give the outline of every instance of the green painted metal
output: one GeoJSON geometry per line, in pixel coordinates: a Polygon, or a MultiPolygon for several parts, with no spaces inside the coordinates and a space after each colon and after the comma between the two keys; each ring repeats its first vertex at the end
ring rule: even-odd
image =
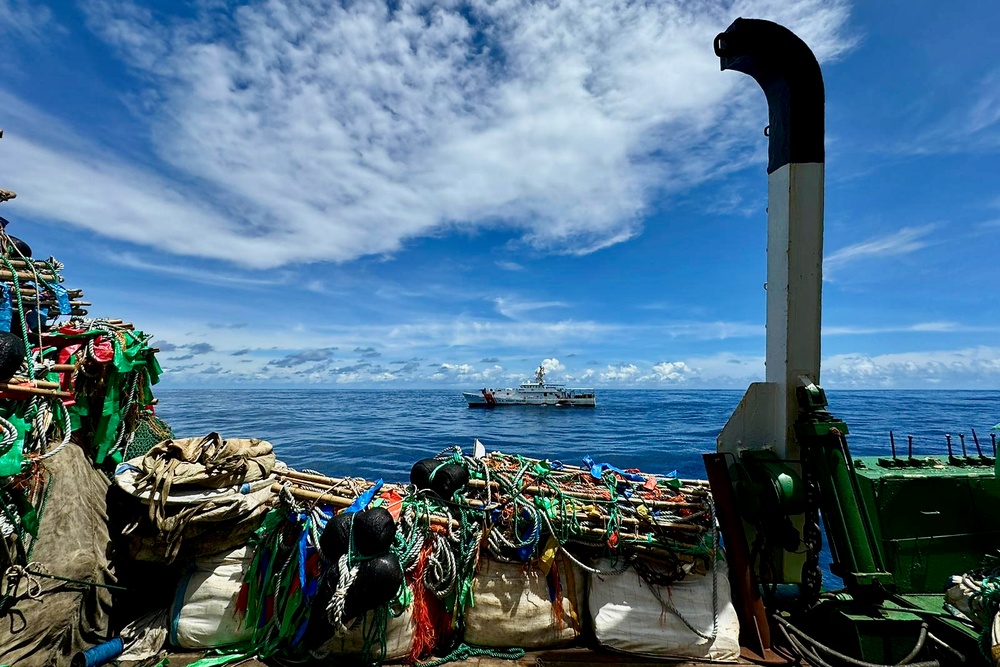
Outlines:
{"type": "Polygon", "coordinates": [[[991,463],[954,465],[945,457],[919,459],[920,465],[904,465],[877,457],[855,458],[854,468],[865,512],[871,519],[880,551],[887,569],[893,573],[896,590],[902,593],[941,593],[949,576],[970,571],[980,566],[984,555],[1000,551],[1000,483],[991,463]]]}
{"type": "Polygon", "coordinates": [[[855,601],[848,596],[839,596],[835,599],[824,599],[797,620],[803,630],[822,643],[855,658],[879,665],[893,665],[906,656],[916,643],[923,619],[918,615],[895,608],[855,601]]]}
{"type": "Polygon", "coordinates": [[[762,571],[760,561],[755,564],[761,581],[766,584],[797,583],[801,580],[801,526],[805,503],[804,490],[798,463],[781,460],[771,449],[758,450],[744,450],[730,470],[734,483],[734,491],[739,500],[739,511],[745,523],[745,532],[750,541],[750,550],[767,561],[769,566],[762,571]]]}
{"type": "Polygon", "coordinates": [[[873,524],[863,506],[853,464],[846,441],[847,425],[834,417],[826,409],[827,403],[824,391],[814,385],[799,388],[800,415],[795,425],[796,434],[800,444],[804,463],[813,467],[820,490],[820,505],[834,561],[832,570],[844,580],[849,590],[857,596],[882,597],[886,589],[891,589],[893,578],[884,568],[873,524]]]}

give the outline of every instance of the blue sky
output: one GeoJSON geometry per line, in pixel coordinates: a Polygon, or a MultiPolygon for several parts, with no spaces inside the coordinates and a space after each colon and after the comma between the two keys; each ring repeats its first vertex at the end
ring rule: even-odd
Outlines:
{"type": "Polygon", "coordinates": [[[19,194],[0,211],[39,257],[53,255],[66,264],[67,285],[84,289],[94,315],[123,317],[156,337],[167,386],[483,387],[515,384],[544,360],[554,380],[595,387],[739,387],[763,378],[766,214],[766,108],[762,93],[747,76],[720,71],[711,40],[737,16],[767,18],[788,25],[811,45],[823,66],[827,93],[827,173],[822,384],[828,388],[1000,388],[1000,166],[1000,70],[993,52],[1000,3],[762,1],[690,2],[366,2],[193,0],[165,2],[0,0],[0,128],[0,185],[19,194]]]}

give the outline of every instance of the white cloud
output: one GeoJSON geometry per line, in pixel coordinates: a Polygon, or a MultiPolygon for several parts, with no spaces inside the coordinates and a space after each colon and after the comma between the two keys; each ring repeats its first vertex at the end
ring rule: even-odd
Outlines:
{"type": "Polygon", "coordinates": [[[566,370],[566,368],[558,359],[552,358],[546,358],[541,362],[541,366],[545,369],[546,373],[553,373],[566,370]]]}
{"type": "Polygon", "coordinates": [[[641,372],[638,366],[632,363],[621,363],[616,366],[612,365],[608,365],[605,371],[598,374],[601,381],[612,383],[620,383],[630,381],[639,376],[641,372]]]}
{"type": "Polygon", "coordinates": [[[698,373],[696,370],[691,368],[683,361],[678,361],[674,362],[661,362],[653,366],[651,374],[642,378],[644,380],[665,383],[678,384],[683,383],[690,378],[698,373]]]}
{"type": "Polygon", "coordinates": [[[898,256],[912,253],[931,245],[926,237],[934,230],[935,225],[925,225],[918,227],[905,227],[891,234],[873,238],[842,248],[826,256],[823,263],[824,279],[829,280],[835,270],[855,261],[877,257],[898,256]]]}
{"type": "MultiPolygon", "coordinates": [[[[431,353],[427,362],[380,365],[368,363],[339,366],[310,349],[273,351],[254,349],[252,356],[233,358],[230,349],[218,348],[199,356],[199,365],[173,367],[165,377],[166,386],[203,385],[203,368],[223,378],[225,384],[265,383],[269,386],[293,383],[356,386],[374,386],[388,383],[403,386],[435,386],[470,389],[487,386],[498,387],[514,386],[532,375],[533,369],[520,358],[480,367],[472,363],[453,361],[436,363],[437,354],[431,353]],[[279,363],[268,364],[268,359],[277,359],[279,363]]],[[[822,360],[821,383],[828,389],[913,388],[1000,388],[1000,348],[983,346],[971,348],[873,355],[854,353],[831,355],[822,360]]],[[[562,381],[579,386],[585,383],[600,388],[656,387],[717,388],[744,389],[749,383],[764,380],[764,356],[721,352],[707,356],[687,356],[669,361],[650,362],[637,359],[604,365],[602,370],[582,366],[574,367],[550,358],[542,362],[548,370],[558,370],[562,381]]]]}
{"type": "Polygon", "coordinates": [[[90,24],[143,74],[146,87],[140,101],[155,152],[187,185],[183,192],[141,166],[103,152],[24,142],[13,159],[35,170],[17,175],[15,186],[30,192],[34,214],[182,254],[219,258],[256,267],[276,266],[290,261],[345,260],[397,251],[406,240],[456,227],[503,226],[540,250],[586,253],[636,236],[652,193],[677,192],[760,158],[752,128],[761,124],[762,95],[745,76],[719,72],[711,41],[737,15],[763,15],[790,26],[812,46],[821,60],[836,56],[851,44],[844,31],[849,6],[841,0],[621,3],[594,0],[543,4],[522,0],[398,3],[391,11],[378,2],[321,5],[303,0],[260,0],[235,9],[227,19],[219,11],[163,23],[153,12],[126,1],[96,0],[86,3],[90,24]]]}
{"type": "Polygon", "coordinates": [[[556,301],[537,302],[527,301],[523,301],[516,298],[506,297],[497,297],[493,299],[498,313],[511,319],[520,319],[523,314],[539,310],[544,310],[555,308],[567,307],[568,304],[556,301]]]}
{"type": "Polygon", "coordinates": [[[894,333],[957,333],[964,332],[987,333],[1000,332],[1000,327],[992,326],[967,325],[955,322],[945,321],[931,321],[906,325],[872,326],[844,325],[840,326],[824,326],[822,332],[824,336],[867,335],[894,333]]]}
{"type": "Polygon", "coordinates": [[[857,354],[842,354],[825,359],[823,363],[822,378],[824,385],[845,388],[870,388],[874,387],[915,388],[937,387],[944,388],[968,387],[993,388],[1000,386],[1000,349],[983,346],[967,349],[885,354],[872,356],[857,354]]]}
{"type": "Polygon", "coordinates": [[[937,121],[914,136],[908,137],[906,143],[899,147],[900,152],[922,154],[990,151],[1000,148],[1000,69],[994,69],[970,86],[969,94],[955,97],[953,108],[937,121]]]}
{"type": "Polygon", "coordinates": [[[48,8],[36,2],[21,0],[0,0],[0,36],[12,34],[24,38],[35,40],[41,40],[47,31],[55,30],[61,31],[60,27],[53,21],[51,12],[48,8]]]}

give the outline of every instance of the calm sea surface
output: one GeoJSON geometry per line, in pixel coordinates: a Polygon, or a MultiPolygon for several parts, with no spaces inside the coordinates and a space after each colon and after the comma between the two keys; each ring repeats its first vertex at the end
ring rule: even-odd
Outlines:
{"type": "MultiPolygon", "coordinates": [[[[488,449],[578,463],[585,454],[598,460],[657,474],[677,470],[681,477],[704,478],[701,454],[714,450],[716,437],[742,396],[743,391],[599,390],[597,408],[523,407],[469,409],[458,391],[301,390],[279,391],[243,390],[174,390],[158,390],[158,412],[180,437],[202,435],[214,430],[224,437],[259,437],[274,443],[279,457],[292,467],[314,469],[331,476],[349,475],[389,481],[406,481],[413,462],[456,444],[470,452],[474,437],[480,439],[488,449]]],[[[945,453],[944,433],[965,433],[970,447],[973,427],[988,446],[990,429],[1000,421],[1000,391],[829,391],[830,411],[848,423],[853,455],[886,454],[889,450],[888,432],[893,429],[900,452],[905,452],[906,434],[913,434],[915,454],[945,453]]]]}
{"type": "MultiPolygon", "coordinates": [[[[623,467],[634,467],[650,473],[666,473],[675,470],[684,478],[705,478],[701,454],[715,450],[715,438],[742,397],[743,391],[621,390],[599,391],[597,408],[523,407],[468,409],[459,391],[298,390],[288,391],[235,390],[160,390],[158,411],[179,437],[200,436],[214,430],[227,437],[258,437],[271,441],[281,459],[291,467],[312,469],[336,477],[348,475],[390,481],[407,481],[412,463],[456,444],[469,453],[476,437],[489,449],[578,463],[585,455],[623,467]]],[[[965,433],[968,447],[972,448],[971,429],[975,428],[985,448],[989,448],[991,428],[1000,421],[1000,391],[828,391],[829,411],[847,422],[850,431],[849,442],[853,455],[888,454],[890,429],[895,432],[898,452],[905,455],[906,435],[914,435],[914,454],[946,454],[945,434],[965,433]]],[[[826,587],[839,587],[839,580],[830,574],[830,556],[825,538],[821,563],[826,587]]]]}

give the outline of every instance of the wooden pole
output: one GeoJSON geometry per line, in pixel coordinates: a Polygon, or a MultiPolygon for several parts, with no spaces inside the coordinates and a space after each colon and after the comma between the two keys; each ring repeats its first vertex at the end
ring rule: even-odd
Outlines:
{"type": "MultiPolygon", "coordinates": [[[[533,485],[528,485],[521,488],[521,492],[527,492],[532,494],[553,497],[561,493],[576,499],[587,500],[598,502],[612,502],[609,500],[601,498],[583,491],[567,490],[556,491],[546,487],[540,487],[533,485]]],[[[653,508],[702,508],[703,504],[695,503],[677,502],[661,500],[645,500],[640,498],[619,496],[618,501],[625,501],[637,506],[644,505],[653,508]]],[[[486,484],[485,480],[471,479],[467,485],[474,488],[485,488],[486,484]]],[[[491,486],[500,490],[498,482],[491,482],[491,486]]]]}
{"type": "Polygon", "coordinates": [[[14,274],[5,268],[0,271],[0,280],[12,281],[15,275],[20,280],[35,281],[40,279],[48,282],[52,282],[56,281],[61,282],[64,280],[61,276],[57,276],[49,272],[38,271],[37,274],[30,272],[17,270],[14,274]]]}
{"type": "Polygon", "coordinates": [[[28,261],[21,259],[17,259],[7,258],[7,261],[16,268],[29,268],[33,267],[41,273],[43,271],[51,274],[52,270],[47,263],[41,260],[34,260],[28,261]]]}
{"type": "MultiPolygon", "coordinates": [[[[36,297],[39,291],[32,287],[21,287],[21,293],[23,297],[36,297]]],[[[71,299],[80,298],[83,296],[83,291],[78,289],[67,290],[67,294],[71,299]]]]}
{"type": "MultiPolygon", "coordinates": [[[[310,484],[318,488],[327,489],[339,487],[347,481],[347,478],[334,478],[308,473],[306,473],[291,469],[286,469],[274,472],[275,476],[310,484]]],[[[403,490],[400,485],[392,484],[385,484],[383,488],[399,491],[403,490]]],[[[362,480],[364,484],[364,489],[371,488],[374,484],[366,480],[362,480]]]]}
{"type": "Polygon", "coordinates": [[[0,383],[0,391],[11,393],[20,393],[55,397],[62,398],[73,398],[72,393],[50,389],[33,387],[29,385],[20,385],[8,383],[0,383]]]}
{"type": "MultiPolygon", "coordinates": [[[[294,486],[288,487],[293,497],[300,500],[325,503],[342,508],[349,507],[357,499],[326,493],[322,493],[294,486]]],[[[429,519],[432,524],[448,526],[452,528],[458,527],[458,522],[441,515],[430,514],[429,519]]],[[[283,487],[281,483],[273,483],[271,489],[275,493],[280,492],[283,487]]]]}
{"type": "Polygon", "coordinates": [[[37,387],[44,388],[52,388],[56,389],[60,388],[60,384],[61,383],[41,380],[32,380],[28,378],[18,377],[13,377],[9,380],[9,384],[16,385],[30,385],[32,384],[37,387]]]}
{"type": "MultiPolygon", "coordinates": [[[[705,528],[695,524],[679,523],[658,523],[654,519],[642,520],[631,517],[620,517],[619,522],[625,525],[638,526],[649,526],[652,530],[658,528],[673,529],[690,532],[704,532],[705,528]]],[[[594,514],[583,511],[574,511],[573,516],[585,523],[596,523],[600,522],[606,524],[610,521],[610,517],[602,514],[594,514]]],[[[469,506],[481,509],[487,505],[484,501],[473,499],[469,499],[465,501],[469,506]]],[[[559,518],[549,518],[554,523],[559,523],[559,518]]]]}

